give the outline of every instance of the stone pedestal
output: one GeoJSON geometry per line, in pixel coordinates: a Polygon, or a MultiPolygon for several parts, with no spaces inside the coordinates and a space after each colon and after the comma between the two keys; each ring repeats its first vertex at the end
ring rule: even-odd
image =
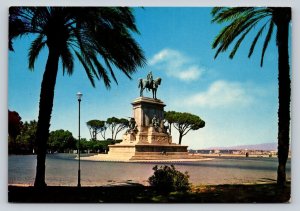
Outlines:
{"type": "Polygon", "coordinates": [[[117,157],[121,159],[137,160],[178,159],[188,157],[187,146],[184,146],[172,143],[172,136],[165,131],[163,122],[164,118],[164,110],[165,104],[161,100],[144,97],[139,97],[132,102],[133,108],[133,117],[136,123],[136,126],[134,130],[129,130],[123,135],[122,142],[114,145],[109,145],[109,150],[108,155],[115,158],[117,157]]]}
{"type": "Polygon", "coordinates": [[[152,118],[155,116],[160,120],[163,120],[164,116],[164,107],[166,106],[161,100],[150,98],[144,97],[140,97],[136,99],[131,103],[133,106],[133,115],[135,120],[138,127],[142,127],[143,130],[146,127],[150,127],[152,118]]]}

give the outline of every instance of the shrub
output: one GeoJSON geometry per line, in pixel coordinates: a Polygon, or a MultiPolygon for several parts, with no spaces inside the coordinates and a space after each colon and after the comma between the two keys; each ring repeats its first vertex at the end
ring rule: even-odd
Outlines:
{"type": "Polygon", "coordinates": [[[188,172],[183,173],[175,169],[174,165],[169,166],[165,165],[166,166],[160,166],[159,169],[157,165],[153,167],[154,173],[148,180],[151,186],[152,186],[157,190],[161,192],[183,191],[187,191],[190,190],[189,177],[188,172]]]}

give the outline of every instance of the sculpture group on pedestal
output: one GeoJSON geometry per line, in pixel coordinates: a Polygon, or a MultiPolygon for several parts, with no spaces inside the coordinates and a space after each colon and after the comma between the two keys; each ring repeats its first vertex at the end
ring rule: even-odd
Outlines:
{"type": "Polygon", "coordinates": [[[160,120],[156,118],[156,115],[154,115],[154,117],[152,119],[152,125],[155,129],[157,132],[160,124],[160,120]]]}
{"type": "Polygon", "coordinates": [[[170,126],[164,124],[168,122],[167,121],[166,119],[161,120],[156,117],[156,115],[154,115],[154,118],[153,116],[151,123],[152,121],[152,125],[155,129],[155,131],[160,132],[166,133],[166,134],[170,135],[168,131],[169,127],[170,126]]]}
{"type": "Polygon", "coordinates": [[[129,121],[128,130],[127,129],[126,134],[128,133],[132,133],[130,134],[135,133],[138,131],[135,119],[132,117],[131,117],[129,121]]]}

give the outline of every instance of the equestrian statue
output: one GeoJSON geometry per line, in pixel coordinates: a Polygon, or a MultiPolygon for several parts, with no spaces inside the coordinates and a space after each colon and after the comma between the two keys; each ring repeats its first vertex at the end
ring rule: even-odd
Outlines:
{"type": "Polygon", "coordinates": [[[161,83],[162,78],[158,78],[154,80],[153,81],[153,76],[151,71],[150,71],[147,76],[147,79],[140,79],[139,82],[140,93],[140,97],[143,97],[143,91],[146,87],[148,91],[152,90],[152,94],[154,99],[158,99],[156,98],[156,94],[158,87],[161,83]]]}

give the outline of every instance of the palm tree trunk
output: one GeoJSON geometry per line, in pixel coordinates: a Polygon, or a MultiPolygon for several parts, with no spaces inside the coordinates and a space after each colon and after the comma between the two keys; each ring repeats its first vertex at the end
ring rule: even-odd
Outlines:
{"type": "Polygon", "coordinates": [[[44,73],[42,82],[41,87],[39,110],[38,122],[37,126],[36,139],[37,161],[35,182],[34,183],[34,187],[38,188],[42,188],[46,186],[45,179],[45,165],[47,149],[47,144],[49,133],[50,122],[53,104],[55,86],[57,73],[58,69],[59,53],[53,48],[49,47],[49,53],[47,61],[46,68],[44,73]]]}
{"type": "Polygon", "coordinates": [[[289,62],[288,45],[289,21],[282,20],[277,23],[277,34],[278,56],[278,62],[279,73],[278,77],[279,85],[279,98],[278,121],[278,162],[279,162],[277,174],[277,185],[284,186],[286,182],[286,163],[288,158],[289,148],[289,143],[290,121],[290,98],[291,94],[290,79],[290,71],[289,62]]]}

